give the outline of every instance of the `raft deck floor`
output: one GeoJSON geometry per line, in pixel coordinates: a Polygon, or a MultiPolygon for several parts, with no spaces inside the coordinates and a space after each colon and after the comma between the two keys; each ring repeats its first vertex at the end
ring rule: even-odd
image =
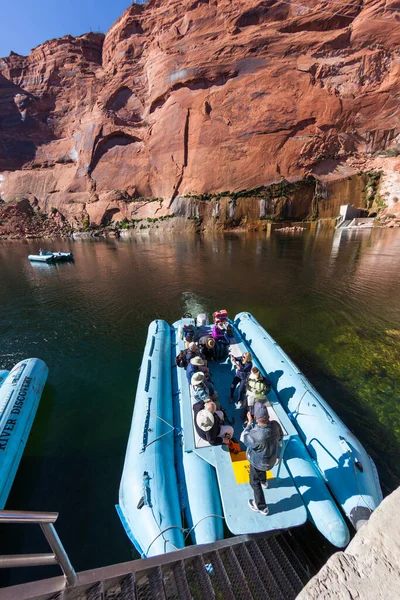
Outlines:
{"type": "MultiPolygon", "coordinates": [[[[201,458],[215,467],[217,475],[224,514],[228,528],[235,535],[287,529],[302,525],[307,519],[306,509],[283,460],[267,473],[268,481],[268,488],[263,490],[269,510],[268,516],[252,511],[248,505],[248,500],[255,497],[249,483],[237,483],[231,456],[227,445],[217,446],[210,446],[207,442],[201,441],[194,429],[192,404],[185,369],[178,369],[178,378],[182,405],[184,440],[184,451],[189,452],[193,451],[201,458]]],[[[235,371],[229,358],[219,362],[210,362],[209,366],[215,388],[219,395],[218,400],[231,421],[234,416],[234,435],[238,441],[243,430],[241,415],[243,409],[237,409],[234,403],[229,403],[230,387],[235,371]]],[[[294,432],[284,410],[277,400],[272,390],[269,396],[268,408],[271,418],[280,422],[284,433],[283,444],[286,445],[294,432]]],[[[231,352],[237,357],[247,349],[235,332],[235,337],[238,341],[232,339],[231,352]]],[[[177,340],[176,354],[185,346],[181,340],[177,340]]],[[[247,469],[250,465],[246,460],[247,469]]]]}

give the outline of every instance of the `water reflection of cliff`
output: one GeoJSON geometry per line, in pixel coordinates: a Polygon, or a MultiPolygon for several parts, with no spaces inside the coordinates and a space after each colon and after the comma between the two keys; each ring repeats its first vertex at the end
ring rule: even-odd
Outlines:
{"type": "Polygon", "coordinates": [[[397,300],[400,289],[398,258],[400,251],[400,237],[396,230],[365,229],[367,230],[336,230],[333,236],[331,253],[329,263],[330,274],[335,280],[335,285],[343,289],[357,302],[362,306],[374,304],[380,314],[383,307],[395,317],[400,317],[397,300]]]}

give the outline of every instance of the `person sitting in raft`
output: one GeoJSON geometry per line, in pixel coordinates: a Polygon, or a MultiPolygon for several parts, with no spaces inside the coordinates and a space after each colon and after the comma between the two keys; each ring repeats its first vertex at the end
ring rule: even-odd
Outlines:
{"type": "Polygon", "coordinates": [[[200,438],[206,441],[211,445],[222,445],[223,443],[228,444],[234,433],[233,427],[224,424],[224,416],[222,411],[217,411],[215,403],[208,397],[205,402],[201,401],[193,405],[195,429],[200,438]]]}
{"type": "MultiPolygon", "coordinates": [[[[245,404],[248,411],[249,409],[252,415],[253,413],[253,409],[256,402],[266,402],[266,396],[270,390],[270,384],[268,380],[263,376],[257,367],[253,367],[250,372],[248,379],[247,378],[245,404]]],[[[240,409],[242,405],[237,407],[240,409]]]]}
{"type": "Polygon", "coordinates": [[[191,382],[193,393],[193,402],[204,401],[210,396],[215,402],[218,398],[218,395],[213,386],[211,382],[205,380],[205,374],[201,372],[197,372],[192,375],[191,382]]]}
{"type": "Polygon", "coordinates": [[[225,357],[226,353],[227,346],[229,342],[226,339],[226,331],[224,326],[221,321],[217,320],[213,327],[212,332],[212,337],[214,338],[216,347],[216,356],[217,360],[221,360],[225,357]]]}
{"type": "Polygon", "coordinates": [[[254,408],[254,416],[257,425],[253,425],[253,417],[249,410],[247,415],[248,423],[241,435],[240,439],[247,448],[246,452],[246,456],[250,464],[250,484],[254,493],[254,500],[249,498],[248,503],[251,509],[264,515],[268,515],[269,511],[262,488],[267,488],[266,471],[272,469],[277,461],[279,446],[283,436],[283,432],[280,424],[276,421],[270,421],[267,405],[256,401],[254,408]]]}
{"type": "Polygon", "coordinates": [[[238,402],[238,408],[242,407],[245,401],[246,385],[249,376],[252,368],[252,355],[248,352],[244,352],[241,358],[238,360],[231,354],[231,360],[233,364],[236,368],[236,372],[231,385],[230,390],[230,397],[229,401],[233,403],[234,397],[234,393],[237,386],[239,383],[238,402]]]}
{"type": "Polygon", "coordinates": [[[200,356],[200,350],[196,342],[190,342],[188,347],[186,351],[186,356],[188,363],[189,363],[191,359],[197,356],[200,356]]]}
{"type": "Polygon", "coordinates": [[[226,320],[224,321],[222,321],[222,325],[225,332],[225,339],[228,344],[232,343],[231,342],[231,338],[233,337],[234,331],[232,325],[226,320]]]}
{"type": "Polygon", "coordinates": [[[209,376],[209,369],[206,367],[205,362],[200,356],[194,356],[190,361],[186,369],[186,375],[190,386],[192,374],[198,372],[203,372],[205,375],[205,379],[207,380],[209,376]]]}
{"type": "Polygon", "coordinates": [[[185,348],[187,349],[188,348],[190,343],[194,342],[195,335],[194,326],[192,325],[184,325],[183,330],[183,335],[185,343],[185,348]]]}
{"type": "Polygon", "coordinates": [[[208,360],[214,361],[216,359],[216,355],[215,340],[212,336],[208,335],[203,335],[205,336],[200,337],[198,342],[200,350],[200,354],[203,359],[208,360]]]}

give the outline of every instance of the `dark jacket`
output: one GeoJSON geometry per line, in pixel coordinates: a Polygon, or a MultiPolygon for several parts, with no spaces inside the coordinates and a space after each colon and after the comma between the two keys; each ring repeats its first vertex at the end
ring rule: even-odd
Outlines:
{"type": "Polygon", "coordinates": [[[200,356],[206,360],[211,360],[215,359],[216,350],[215,347],[211,348],[210,348],[206,345],[207,341],[211,336],[207,334],[207,335],[202,336],[199,340],[200,356]]]}
{"type": "Polygon", "coordinates": [[[251,362],[244,364],[243,364],[242,360],[238,361],[238,366],[235,365],[236,369],[236,377],[237,377],[242,380],[247,380],[251,371],[252,367],[252,362],[251,362]]]}
{"type": "Polygon", "coordinates": [[[200,370],[198,366],[192,365],[194,364],[189,363],[186,370],[186,375],[190,386],[191,382],[192,375],[200,370]]]}
{"type": "Polygon", "coordinates": [[[223,441],[222,438],[216,436],[219,434],[220,428],[223,423],[219,417],[216,413],[213,414],[214,418],[214,423],[212,427],[209,431],[204,431],[198,427],[197,422],[197,415],[200,410],[204,409],[205,404],[204,401],[199,401],[193,405],[194,418],[194,422],[196,431],[200,438],[206,441],[211,445],[222,445],[223,441]]]}
{"type": "Polygon", "coordinates": [[[185,353],[188,364],[189,364],[191,359],[197,356],[200,356],[200,354],[199,350],[193,351],[188,348],[187,350],[186,348],[186,353],[185,353]]]}
{"type": "Polygon", "coordinates": [[[210,334],[206,334],[206,335],[201,336],[198,341],[199,346],[200,348],[204,346],[206,346],[207,340],[212,337],[210,334]]]}
{"type": "Polygon", "coordinates": [[[241,440],[247,447],[246,455],[251,465],[258,469],[268,471],[275,465],[278,454],[279,447],[279,443],[283,436],[283,432],[281,427],[277,421],[271,421],[267,424],[261,426],[257,424],[253,426],[250,422],[241,434],[241,440]]]}

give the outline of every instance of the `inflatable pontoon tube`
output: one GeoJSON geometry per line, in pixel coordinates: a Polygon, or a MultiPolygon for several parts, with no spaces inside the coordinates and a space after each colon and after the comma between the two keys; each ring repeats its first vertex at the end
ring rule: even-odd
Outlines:
{"type": "Polygon", "coordinates": [[[31,358],[19,362],[10,372],[2,383],[0,390],[0,509],[4,508],[8,496],[18,468],[32,425],[43,389],[48,375],[48,368],[42,360],[35,358],[31,358]]]}
{"type": "Polygon", "coordinates": [[[157,320],[150,324],[140,372],[131,427],[120,486],[118,513],[128,536],[143,557],[157,555],[184,547],[181,516],[174,456],[174,436],[171,373],[171,342],[170,327],[165,321],[157,320]]]}

